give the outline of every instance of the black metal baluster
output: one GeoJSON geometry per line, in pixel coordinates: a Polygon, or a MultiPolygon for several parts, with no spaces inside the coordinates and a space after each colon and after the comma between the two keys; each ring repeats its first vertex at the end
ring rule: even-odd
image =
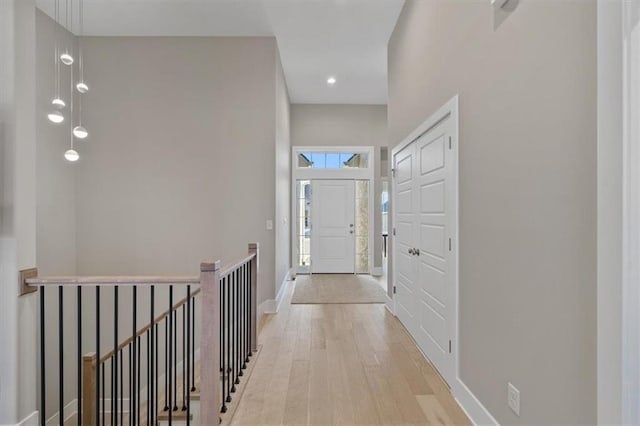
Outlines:
{"type": "Polygon", "coordinates": [[[105,406],[105,382],[106,384],[105,375],[105,364],[103,361],[101,364],[102,387],[102,426],[105,426],[105,419],[106,415],[105,406]]]}
{"type": "Polygon", "coordinates": [[[130,417],[135,420],[131,421],[135,426],[136,413],[140,410],[136,404],[136,400],[135,396],[137,379],[136,372],[137,370],[135,366],[139,348],[136,337],[137,333],[137,287],[133,285],[132,290],[132,339],[131,343],[133,352],[132,359],[133,357],[133,373],[130,372],[130,377],[133,381],[132,388],[133,393],[129,395],[130,399],[130,405],[132,408],[130,413],[130,417]]]}
{"type": "Polygon", "coordinates": [[[64,424],[64,370],[63,361],[64,357],[63,352],[64,341],[63,328],[63,287],[59,285],[58,292],[58,299],[59,307],[58,311],[59,317],[59,407],[58,418],[60,426],[64,424]]]}
{"type": "Polygon", "coordinates": [[[224,413],[227,411],[226,403],[227,391],[225,384],[226,371],[225,370],[225,357],[226,353],[225,348],[225,336],[226,318],[224,310],[225,308],[225,286],[227,278],[225,277],[221,279],[220,292],[220,363],[220,367],[222,382],[222,403],[221,412],[224,413]]]}
{"type": "Polygon", "coordinates": [[[159,392],[159,388],[158,371],[159,373],[158,364],[158,358],[159,354],[158,345],[158,335],[159,337],[158,329],[158,325],[156,322],[154,328],[155,328],[154,332],[155,340],[154,338],[155,347],[154,378],[155,383],[154,402],[154,411],[151,413],[154,417],[154,424],[158,423],[157,422],[157,412],[159,405],[158,398],[159,392]]]}
{"type": "Polygon", "coordinates": [[[229,403],[232,401],[231,392],[231,346],[230,342],[231,338],[231,294],[232,288],[231,283],[231,279],[230,275],[227,275],[226,280],[227,287],[225,309],[227,318],[226,325],[226,333],[227,337],[226,342],[227,358],[226,356],[225,374],[227,377],[227,397],[226,402],[229,403]]]}
{"type": "Polygon", "coordinates": [[[250,265],[250,261],[245,264],[245,293],[246,295],[245,306],[247,306],[247,312],[245,328],[245,333],[246,355],[245,361],[247,364],[250,360],[249,358],[251,353],[250,342],[250,336],[251,314],[251,310],[250,306],[251,302],[250,297],[250,282],[249,277],[250,265]]]}
{"type": "Polygon", "coordinates": [[[149,388],[151,389],[151,396],[149,399],[149,404],[150,408],[147,414],[151,417],[147,424],[150,426],[155,423],[155,410],[157,410],[157,326],[155,322],[155,287],[151,286],[150,294],[151,304],[150,310],[151,338],[151,347],[149,361],[151,368],[149,388]]]}
{"type": "MultiPolygon", "coordinates": [[[[191,297],[191,288],[189,284],[187,287],[186,320],[186,343],[187,353],[183,357],[183,362],[186,362],[186,374],[184,377],[183,382],[184,389],[186,390],[185,394],[187,395],[188,399],[186,404],[187,418],[187,426],[190,426],[190,404],[191,400],[190,389],[190,368],[193,368],[190,364],[190,319],[191,297]]],[[[184,316],[183,319],[184,322],[184,316]]]]}
{"type": "Polygon", "coordinates": [[[235,299],[236,312],[235,319],[236,317],[235,325],[236,323],[235,332],[236,355],[235,359],[236,369],[235,383],[237,386],[240,382],[240,377],[242,374],[241,367],[240,342],[240,338],[239,334],[240,330],[240,320],[241,316],[240,307],[240,294],[239,269],[236,269],[234,274],[236,279],[235,288],[236,286],[236,301],[235,299]]]}
{"type": "Polygon", "coordinates": [[[169,342],[169,314],[165,318],[165,392],[164,396],[165,404],[163,411],[169,411],[169,402],[168,398],[169,394],[169,347],[170,349],[169,342]]]}
{"type": "Polygon", "coordinates": [[[123,426],[124,420],[124,379],[123,375],[124,367],[124,349],[120,349],[118,355],[119,364],[120,378],[120,408],[119,412],[120,416],[120,426],[123,426]]]}
{"type": "MultiPolygon", "coordinates": [[[[41,286],[39,291],[40,297],[40,377],[40,413],[46,413],[46,394],[45,390],[46,382],[45,358],[46,354],[45,347],[45,287],[41,286]]],[[[45,426],[46,419],[46,415],[42,414],[40,416],[40,422],[41,426],[45,426]]]]}
{"type": "Polygon", "coordinates": [[[77,407],[78,407],[77,411],[78,425],[82,425],[82,420],[83,410],[81,409],[82,405],[82,291],[82,287],[78,285],[77,290],[77,407]]]}
{"type": "Polygon", "coordinates": [[[149,425],[150,423],[150,408],[152,407],[151,403],[150,392],[151,388],[150,371],[151,356],[150,343],[150,330],[147,330],[145,334],[146,334],[146,365],[147,369],[146,374],[147,390],[147,394],[146,399],[147,403],[146,424],[149,425]]]}
{"type": "Polygon", "coordinates": [[[195,335],[196,325],[195,318],[196,302],[195,298],[192,298],[193,302],[191,312],[191,322],[192,326],[191,335],[192,346],[191,355],[191,363],[194,367],[192,370],[191,382],[192,386],[191,388],[191,392],[196,392],[195,379],[195,335]]]}
{"type": "Polygon", "coordinates": [[[186,363],[187,365],[186,356],[186,305],[182,305],[181,309],[182,311],[182,353],[183,375],[183,379],[182,394],[183,398],[182,405],[182,411],[186,411],[187,391],[188,390],[186,378],[186,363]]]}
{"type": "Polygon", "coordinates": [[[117,425],[117,412],[115,403],[117,399],[117,359],[118,337],[118,286],[114,286],[114,346],[111,364],[111,378],[112,376],[111,385],[111,422],[113,426],[117,425]]]}
{"type": "Polygon", "coordinates": [[[137,374],[136,380],[137,388],[135,395],[136,403],[136,409],[135,413],[136,419],[136,424],[140,425],[140,400],[141,388],[140,390],[141,382],[141,336],[134,337],[134,339],[137,340],[136,345],[137,364],[136,368],[137,374]]]}
{"type": "Polygon", "coordinates": [[[131,343],[128,345],[128,366],[129,376],[128,380],[129,386],[129,426],[133,426],[133,397],[132,399],[133,391],[133,382],[132,378],[133,366],[133,346],[131,343]]]}
{"type": "Polygon", "coordinates": [[[249,335],[248,339],[249,345],[249,349],[248,356],[250,357],[253,355],[252,350],[253,349],[251,344],[253,336],[253,330],[251,322],[252,314],[254,308],[252,302],[253,301],[252,296],[253,289],[251,284],[253,278],[252,276],[253,274],[251,265],[254,260],[252,259],[249,264],[248,271],[249,306],[250,317],[249,326],[249,335]]]}
{"type": "Polygon", "coordinates": [[[243,338],[242,334],[243,326],[243,306],[242,302],[243,298],[242,275],[242,270],[240,266],[236,271],[237,272],[238,280],[237,287],[238,285],[238,332],[237,330],[238,338],[238,376],[240,377],[244,375],[243,368],[244,355],[243,348],[243,338]]]}
{"type": "MultiPolygon", "coordinates": [[[[173,334],[173,323],[172,325],[173,317],[173,286],[169,286],[169,344],[169,382],[168,388],[169,390],[168,398],[169,404],[171,404],[172,398],[172,389],[173,385],[172,376],[173,371],[172,370],[172,343],[171,345],[173,334]]],[[[173,424],[172,423],[172,410],[168,408],[169,418],[169,425],[173,424]]]]}
{"type": "MultiPolygon", "coordinates": [[[[96,289],[96,399],[95,403],[96,417],[95,419],[97,424],[99,422],[98,413],[101,398],[100,393],[101,380],[100,373],[100,369],[102,364],[100,361],[100,288],[99,285],[96,289]]],[[[104,392],[103,390],[102,395],[104,401],[104,392]]]]}
{"type": "Polygon", "coordinates": [[[236,305],[236,285],[237,283],[235,273],[231,271],[231,281],[232,285],[231,289],[232,297],[230,306],[231,316],[230,327],[231,325],[231,334],[230,343],[232,347],[231,349],[232,355],[230,360],[231,364],[231,385],[232,383],[231,394],[236,392],[235,380],[236,376],[236,359],[237,355],[236,350],[236,322],[237,318],[236,305]]]}
{"type": "Polygon", "coordinates": [[[148,399],[147,422],[149,426],[154,422],[154,416],[153,416],[155,404],[153,387],[156,377],[154,374],[154,366],[153,362],[154,354],[154,339],[156,338],[155,329],[155,290],[154,286],[151,286],[150,291],[150,298],[151,302],[150,311],[150,344],[148,347],[148,391],[148,399]]]}
{"type": "Polygon", "coordinates": [[[241,356],[242,370],[246,369],[246,338],[245,334],[246,326],[246,297],[245,278],[245,274],[244,263],[240,269],[240,286],[242,295],[241,300],[242,317],[241,322],[241,332],[240,336],[241,342],[241,356]]]}
{"type": "Polygon", "coordinates": [[[173,363],[174,361],[173,368],[173,411],[178,411],[177,398],[177,386],[178,376],[177,378],[178,370],[178,360],[177,343],[178,339],[177,330],[177,311],[172,311],[173,318],[172,322],[173,328],[173,363]]]}

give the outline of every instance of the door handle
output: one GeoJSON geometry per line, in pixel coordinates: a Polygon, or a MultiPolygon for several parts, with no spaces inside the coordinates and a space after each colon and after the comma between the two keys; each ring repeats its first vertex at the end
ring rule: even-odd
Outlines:
{"type": "Polygon", "coordinates": [[[410,255],[415,255],[415,253],[414,249],[410,248],[409,247],[408,252],[410,255]]]}
{"type": "Polygon", "coordinates": [[[420,256],[420,249],[416,248],[414,250],[414,254],[418,256],[420,256]]]}
{"type": "Polygon", "coordinates": [[[350,230],[350,234],[354,234],[354,231],[352,230],[350,230]]]}

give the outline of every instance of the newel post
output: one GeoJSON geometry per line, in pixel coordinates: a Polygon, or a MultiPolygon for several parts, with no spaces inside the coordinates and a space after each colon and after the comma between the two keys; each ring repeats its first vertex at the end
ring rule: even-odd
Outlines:
{"type": "Polygon", "coordinates": [[[251,329],[250,333],[251,339],[250,343],[251,347],[250,348],[252,352],[257,351],[257,296],[258,289],[257,286],[258,281],[259,261],[259,243],[249,243],[249,254],[255,254],[254,258],[251,261],[250,269],[251,271],[251,284],[250,282],[251,290],[251,329]]]}
{"type": "Polygon", "coordinates": [[[202,297],[201,324],[200,375],[201,425],[218,425],[220,420],[219,413],[221,408],[220,385],[220,271],[220,261],[214,262],[202,262],[201,267],[201,273],[200,278],[202,297]]]}
{"type": "Polygon", "coordinates": [[[97,357],[95,353],[90,353],[83,356],[82,383],[82,426],[91,426],[97,424],[96,407],[96,384],[95,380],[96,376],[96,369],[97,357]]]}

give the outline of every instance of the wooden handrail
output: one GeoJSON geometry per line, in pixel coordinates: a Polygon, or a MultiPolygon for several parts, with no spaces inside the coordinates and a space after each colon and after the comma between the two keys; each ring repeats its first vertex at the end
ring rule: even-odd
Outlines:
{"type": "MultiPolygon", "coordinates": [[[[146,325],[137,332],[135,336],[131,336],[118,345],[116,350],[112,349],[100,358],[99,362],[102,363],[106,361],[116,353],[123,349],[132,342],[136,338],[143,335],[147,331],[154,325],[159,323],[168,316],[172,309],[168,309],[158,316],[153,322],[146,325]]],[[[175,311],[187,303],[188,298],[186,297],[178,301],[175,305],[174,303],[173,311],[175,311]]],[[[201,288],[197,288],[191,293],[191,297],[194,297],[201,292],[201,288]]]]}
{"type": "Polygon", "coordinates": [[[196,276],[177,276],[173,277],[167,276],[87,276],[79,277],[52,277],[30,278],[26,280],[27,285],[32,286],[106,286],[146,285],[177,285],[200,284],[200,278],[196,276]]]}
{"type": "Polygon", "coordinates": [[[237,269],[241,266],[251,261],[256,255],[255,253],[250,253],[250,254],[222,268],[221,272],[220,273],[220,277],[223,278],[230,274],[232,272],[237,269]]]}

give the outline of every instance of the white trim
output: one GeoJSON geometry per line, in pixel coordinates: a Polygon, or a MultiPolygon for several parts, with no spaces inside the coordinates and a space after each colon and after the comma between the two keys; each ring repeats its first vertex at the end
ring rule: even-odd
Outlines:
{"type": "Polygon", "coordinates": [[[385,294],[385,306],[388,311],[395,317],[395,308],[394,299],[389,297],[388,294],[385,294]]]}
{"type": "Polygon", "coordinates": [[[287,288],[288,288],[289,284],[292,280],[291,278],[292,270],[290,269],[285,276],[282,283],[281,284],[280,289],[277,295],[275,300],[276,302],[276,310],[275,308],[276,313],[279,311],[282,304],[285,298],[287,288]]]}
{"type": "Polygon", "coordinates": [[[38,426],[39,422],[39,411],[35,411],[33,412],[18,423],[17,422],[16,426],[38,426]]]}
{"type": "Polygon", "coordinates": [[[277,304],[275,299],[268,299],[259,304],[258,307],[258,317],[260,318],[265,314],[273,314],[277,313],[277,304]]]}
{"type": "Polygon", "coordinates": [[[452,388],[453,395],[458,404],[475,426],[476,425],[499,425],[499,423],[483,405],[460,378],[458,378],[452,388]]]}
{"type": "Polygon", "coordinates": [[[371,268],[371,275],[374,276],[378,277],[383,275],[383,269],[380,265],[380,267],[375,267],[375,266],[371,268]]]}

